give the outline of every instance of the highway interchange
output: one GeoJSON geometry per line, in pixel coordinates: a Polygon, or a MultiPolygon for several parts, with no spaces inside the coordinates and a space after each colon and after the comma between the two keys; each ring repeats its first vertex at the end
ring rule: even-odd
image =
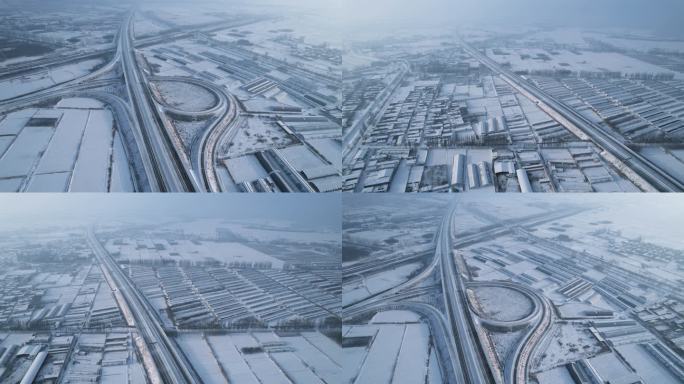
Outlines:
{"type": "Polygon", "coordinates": [[[149,85],[150,78],[141,67],[136,48],[160,42],[183,38],[195,32],[210,31],[249,24],[260,19],[248,18],[239,22],[202,24],[177,30],[166,31],[157,36],[136,40],[134,29],[135,10],[131,10],[124,18],[116,38],[116,46],[113,50],[97,49],[92,52],[44,58],[36,61],[6,67],[0,74],[3,78],[10,78],[38,71],[42,69],[92,58],[111,56],[106,63],[94,71],[80,77],[23,95],[0,101],[0,112],[5,112],[57,97],[90,97],[104,102],[116,111],[116,119],[126,140],[133,148],[129,149],[131,161],[142,169],[135,179],[136,190],[154,192],[221,192],[221,185],[218,181],[214,167],[217,157],[217,144],[236,129],[240,107],[233,95],[229,94],[225,88],[212,85],[205,81],[184,77],[176,80],[199,85],[218,95],[220,103],[210,113],[213,117],[210,125],[194,144],[189,156],[182,150],[180,140],[165,117],[165,113],[172,112],[155,101],[149,85]],[[121,83],[116,74],[120,74],[125,84],[125,99],[115,94],[101,91],[102,87],[115,87],[121,83]]]}
{"type": "Polygon", "coordinates": [[[343,312],[345,323],[361,315],[391,309],[402,309],[417,312],[428,320],[440,357],[443,374],[453,383],[498,383],[497,377],[505,377],[504,382],[520,384],[527,383],[530,361],[542,339],[547,335],[553,320],[554,314],[548,299],[528,288],[516,283],[497,282],[493,283],[525,292],[535,303],[535,314],[524,322],[526,332],[522,342],[517,345],[515,352],[508,357],[502,372],[497,372],[486,352],[479,333],[484,322],[473,310],[467,297],[467,289],[481,283],[475,282],[458,250],[472,244],[513,233],[518,228],[533,228],[542,224],[577,214],[580,210],[572,208],[561,208],[520,218],[502,220],[472,231],[456,232],[455,227],[459,212],[466,206],[457,201],[447,209],[433,242],[434,252],[429,264],[413,277],[396,286],[345,306],[343,312]],[[441,295],[443,305],[436,306],[415,300],[417,296],[436,294],[441,295]],[[440,285],[424,286],[430,278],[440,280],[440,285]]]}

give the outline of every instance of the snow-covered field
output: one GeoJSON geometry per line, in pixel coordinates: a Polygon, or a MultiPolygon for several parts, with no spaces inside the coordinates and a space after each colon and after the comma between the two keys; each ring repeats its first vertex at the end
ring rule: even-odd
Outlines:
{"type": "Polygon", "coordinates": [[[407,280],[409,275],[416,271],[421,267],[421,263],[412,263],[403,266],[366,277],[358,279],[343,286],[343,291],[342,300],[344,305],[350,304],[361,300],[373,294],[387,290],[396,286],[407,280]]]}
{"type": "Polygon", "coordinates": [[[298,170],[304,170],[318,168],[326,165],[321,158],[317,156],[307,147],[303,145],[294,145],[281,149],[280,153],[298,170]]]}
{"type": "MultiPolygon", "coordinates": [[[[500,63],[510,63],[513,70],[525,70],[534,71],[557,70],[586,71],[595,72],[616,71],[624,74],[645,73],[653,73],[658,74],[675,72],[616,52],[583,51],[579,54],[566,50],[558,50],[556,55],[550,55],[546,50],[535,48],[507,48],[502,50],[508,54],[494,55],[492,49],[486,50],[489,57],[500,63]],[[540,54],[547,55],[548,61],[535,58],[540,54]],[[528,59],[523,59],[522,55],[530,55],[528,59]]],[[[684,78],[684,74],[675,73],[676,78],[684,78]]]]}
{"type": "Polygon", "coordinates": [[[61,107],[37,109],[25,109],[8,114],[0,124],[0,156],[0,180],[4,180],[1,187],[7,191],[57,192],[70,191],[89,192],[134,191],[131,172],[125,149],[119,135],[115,131],[112,113],[95,100],[85,99],[63,99],[58,103],[61,107]],[[50,123],[34,122],[39,118],[55,119],[50,123]]]}
{"type": "Polygon", "coordinates": [[[108,188],[109,175],[108,168],[110,165],[110,152],[113,144],[112,117],[110,111],[100,110],[92,110],[88,118],[88,122],[86,132],[82,140],[80,148],[80,152],[75,164],[70,187],[70,191],[79,192],[106,192],[108,188]]]}
{"type": "Polygon", "coordinates": [[[261,150],[272,148],[281,148],[293,143],[292,139],[275,122],[267,120],[263,118],[256,117],[244,120],[238,128],[238,131],[235,136],[231,141],[229,145],[226,145],[222,154],[228,156],[234,156],[251,153],[261,150]]]}
{"type": "Polygon", "coordinates": [[[313,384],[338,383],[342,372],[341,360],[342,348],[322,334],[315,332],[306,332],[296,335],[282,337],[270,332],[254,332],[216,335],[204,335],[200,333],[187,333],[176,338],[179,344],[206,383],[238,383],[243,384],[276,383],[289,384],[293,383],[313,384]]]}
{"type": "Polygon", "coordinates": [[[207,383],[223,383],[227,384],[228,382],[221,372],[221,369],[212,350],[207,343],[203,334],[197,333],[185,333],[176,337],[176,341],[189,359],[193,367],[203,381],[207,383]]]}
{"type": "Polygon", "coordinates": [[[547,370],[569,362],[583,358],[587,358],[592,356],[599,352],[600,348],[599,344],[587,329],[570,323],[562,324],[557,322],[553,327],[546,347],[539,350],[541,354],[541,358],[536,366],[536,370],[541,371],[547,370]]]}
{"type": "Polygon", "coordinates": [[[224,160],[225,165],[235,183],[250,182],[262,178],[266,178],[268,175],[257,159],[253,154],[249,154],[243,156],[231,158],[224,160]]]}
{"type": "Polygon", "coordinates": [[[177,81],[156,81],[153,85],[158,89],[164,103],[170,106],[184,111],[197,112],[207,110],[216,105],[217,101],[215,95],[206,89],[196,85],[177,81]]]}
{"type": "Polygon", "coordinates": [[[373,338],[371,344],[365,348],[361,347],[345,348],[346,359],[345,370],[346,383],[371,384],[393,383],[408,384],[425,383],[428,377],[435,379],[442,376],[436,363],[436,357],[430,345],[430,333],[429,328],[426,324],[418,323],[408,323],[404,324],[400,321],[405,315],[388,314],[384,315],[380,313],[381,318],[391,317],[398,321],[394,324],[388,323],[369,325],[355,325],[343,327],[343,337],[356,337],[369,336],[373,338]]]}
{"type": "Polygon", "coordinates": [[[480,287],[473,289],[479,305],[486,316],[497,320],[510,321],[521,319],[531,314],[533,307],[531,300],[519,292],[511,289],[500,287],[480,287]]]}
{"type": "Polygon", "coordinates": [[[111,240],[105,246],[111,252],[120,252],[122,258],[125,258],[134,263],[173,261],[181,261],[193,263],[207,262],[213,260],[228,265],[232,263],[270,263],[273,268],[283,268],[283,262],[241,243],[232,243],[208,241],[198,242],[187,240],[179,240],[172,244],[165,240],[148,238],[134,239],[127,238],[118,243],[111,240]],[[160,245],[161,249],[157,249],[156,245],[160,245]]]}
{"type": "Polygon", "coordinates": [[[102,63],[102,59],[93,59],[48,70],[32,75],[0,81],[0,100],[6,99],[23,95],[74,79],[89,73],[97,66],[102,63]]]}
{"type": "Polygon", "coordinates": [[[677,378],[672,375],[668,370],[663,368],[662,364],[651,355],[639,344],[629,344],[616,347],[617,351],[623,356],[627,363],[636,369],[638,374],[643,378],[646,383],[670,384],[674,384],[679,382],[677,378]]]}

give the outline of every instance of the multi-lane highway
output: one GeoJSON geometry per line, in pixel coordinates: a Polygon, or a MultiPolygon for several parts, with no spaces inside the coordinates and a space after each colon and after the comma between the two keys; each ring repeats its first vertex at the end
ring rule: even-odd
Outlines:
{"type": "MultiPolygon", "coordinates": [[[[221,190],[214,168],[218,143],[234,129],[238,105],[234,97],[219,89],[220,103],[215,110],[202,112],[214,112],[217,117],[194,145],[189,156],[185,153],[179,139],[164,114],[165,109],[155,102],[148,84],[149,79],[138,64],[135,47],[189,36],[188,28],[178,31],[167,31],[159,36],[149,37],[136,42],[133,28],[135,11],[133,10],[126,16],[116,37],[116,48],[112,57],[103,66],[88,74],[47,88],[0,102],[0,112],[10,110],[59,96],[80,96],[85,90],[117,84],[117,79],[103,77],[121,67],[130,105],[126,108],[127,116],[116,116],[119,120],[124,119],[129,127],[136,147],[133,151],[139,158],[138,164],[145,174],[140,176],[138,190],[158,192],[217,192],[221,190]]],[[[47,67],[104,55],[112,50],[106,49],[96,52],[82,53],[40,60],[40,67],[47,67]]],[[[262,19],[250,18],[236,22],[209,23],[191,27],[196,31],[209,31],[253,23],[262,19]]],[[[6,77],[23,73],[36,66],[26,67],[21,66],[8,70],[4,70],[0,75],[6,77]]],[[[211,86],[211,90],[216,91],[218,87],[211,86]]]]}
{"type": "Polygon", "coordinates": [[[203,187],[209,191],[214,192],[222,192],[222,186],[216,173],[217,151],[219,144],[224,138],[231,137],[237,129],[239,120],[238,118],[238,111],[239,107],[237,101],[233,95],[228,95],[228,104],[225,110],[210,128],[205,131],[197,143],[197,147],[193,152],[195,168],[202,176],[203,180],[203,187]]]}
{"type": "Polygon", "coordinates": [[[181,157],[174,145],[161,115],[161,108],[154,103],[144,73],[138,66],[136,58],[136,52],[133,45],[134,37],[133,22],[134,12],[131,12],[123,24],[119,39],[123,71],[129,97],[136,115],[136,120],[141,130],[145,146],[153,162],[154,174],[148,177],[153,191],[172,192],[190,192],[198,190],[198,182],[189,170],[189,166],[183,162],[181,157]]]}
{"type": "Polygon", "coordinates": [[[151,354],[164,383],[198,383],[202,382],[177,346],[166,334],[156,316],[152,307],[136,288],[116,262],[97,239],[92,227],[87,233],[88,242],[95,256],[102,267],[115,283],[118,291],[123,296],[130,311],[135,320],[135,326],[143,337],[147,348],[151,354]]]}
{"type": "MultiPolygon", "coordinates": [[[[461,41],[463,48],[472,56],[527,96],[531,97],[534,102],[555,115],[567,125],[571,125],[580,130],[601,148],[612,155],[659,191],[666,192],[679,192],[684,191],[684,184],[656,165],[630,148],[614,136],[573,109],[560,102],[521,77],[506,69],[490,58],[465,42],[461,41]]],[[[640,180],[636,180],[635,184],[639,184],[640,180]]]]}
{"type": "MultiPolygon", "coordinates": [[[[453,205],[445,215],[435,238],[435,249],[433,258],[428,266],[408,280],[394,287],[344,307],[344,317],[348,318],[390,304],[405,304],[408,299],[418,296],[414,291],[422,289],[420,285],[438,270],[446,315],[442,315],[449,337],[448,344],[455,352],[449,356],[457,356],[458,360],[447,362],[457,383],[492,383],[496,381],[478,335],[477,328],[467,297],[466,288],[471,282],[470,273],[462,257],[452,251],[508,234],[519,228],[530,228],[582,212],[583,207],[563,207],[556,210],[502,220],[470,231],[455,231],[456,216],[463,207],[463,203],[453,205]]],[[[552,322],[553,312],[547,299],[529,289],[524,288],[529,295],[538,298],[538,312],[534,317],[539,319],[525,334],[524,338],[508,358],[504,368],[505,382],[513,384],[525,384],[529,373],[529,363],[540,341],[548,331],[552,322]]]]}
{"type": "MultiPolygon", "coordinates": [[[[6,66],[0,69],[0,79],[12,78],[48,68],[106,56],[114,53],[119,49],[118,41],[118,37],[115,37],[114,42],[108,47],[81,52],[62,54],[29,61],[22,62],[6,66]]],[[[261,21],[268,20],[264,17],[251,17],[249,18],[241,18],[240,21],[224,21],[204,23],[191,25],[165,30],[156,35],[143,37],[135,40],[135,47],[140,48],[156,44],[165,43],[176,40],[184,39],[192,36],[196,33],[203,32],[207,33],[231,28],[235,28],[261,21]]]]}
{"type": "Polygon", "coordinates": [[[466,289],[463,278],[467,272],[461,270],[455,261],[453,255],[452,236],[456,205],[454,205],[449,214],[445,216],[436,251],[440,260],[443,294],[448,322],[451,336],[456,342],[459,357],[461,361],[463,381],[465,383],[481,384],[494,382],[482,346],[479,342],[467,300],[466,289]]]}

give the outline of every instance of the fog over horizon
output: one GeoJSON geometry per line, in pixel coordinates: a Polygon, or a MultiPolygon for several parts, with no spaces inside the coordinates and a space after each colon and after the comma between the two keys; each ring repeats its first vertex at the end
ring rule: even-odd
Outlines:
{"type": "Polygon", "coordinates": [[[346,0],[344,19],[349,28],[377,28],[382,25],[389,31],[393,30],[404,31],[411,28],[440,27],[465,25],[485,28],[537,26],[592,28],[610,28],[646,30],[665,37],[684,37],[684,26],[681,22],[681,16],[684,12],[684,2],[677,0],[658,0],[654,1],[640,0],[522,0],[515,1],[497,0],[380,0],[371,2],[360,0],[346,0]]]}
{"type": "Polygon", "coordinates": [[[265,224],[272,222],[292,222],[299,229],[319,229],[325,231],[338,231],[341,227],[341,199],[333,194],[318,194],[314,196],[306,196],[302,194],[281,195],[277,200],[266,194],[206,194],[202,195],[180,194],[108,194],[5,194],[0,197],[0,231],[33,225],[39,226],[64,224],[73,225],[103,224],[109,221],[137,222],[216,219],[229,220],[261,221],[265,224]]]}
{"type": "MultiPolygon", "coordinates": [[[[684,23],[680,22],[684,11],[684,0],[518,0],[514,1],[498,0],[343,0],[193,0],[192,12],[201,12],[198,6],[206,3],[208,11],[215,11],[225,5],[225,10],[240,12],[248,8],[276,14],[307,12],[319,15],[331,29],[339,29],[350,35],[365,33],[381,35],[400,33],[404,36],[414,30],[418,33],[427,29],[442,29],[446,32],[465,26],[487,29],[528,27],[533,26],[619,29],[636,31],[648,31],[660,37],[679,39],[684,38],[684,23]]],[[[106,1],[82,0],[39,0],[40,5],[52,5],[66,9],[71,6],[83,6],[92,4],[117,6],[166,4],[175,7],[188,4],[184,1],[140,0],[106,1]]],[[[0,6],[4,8],[20,6],[24,7],[37,3],[33,1],[4,0],[0,6]]]]}

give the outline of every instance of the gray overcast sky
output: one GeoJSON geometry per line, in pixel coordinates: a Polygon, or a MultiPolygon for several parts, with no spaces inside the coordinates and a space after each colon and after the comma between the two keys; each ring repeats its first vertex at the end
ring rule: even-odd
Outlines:
{"type": "Polygon", "coordinates": [[[563,26],[639,28],[654,30],[659,33],[684,35],[684,24],[681,20],[684,13],[684,0],[678,0],[372,0],[345,0],[344,19],[351,25],[369,26],[383,24],[406,28],[455,23],[481,24],[484,28],[500,25],[511,25],[516,26],[537,23],[563,26]]]}
{"type": "Polygon", "coordinates": [[[17,224],[23,226],[32,222],[44,224],[55,224],[61,221],[75,222],[82,221],[86,224],[94,219],[100,222],[107,220],[125,220],[138,218],[161,221],[178,218],[217,219],[260,219],[266,223],[270,220],[285,220],[295,222],[306,228],[318,227],[328,230],[340,229],[341,200],[338,194],[244,194],[0,194],[0,228],[11,228],[17,224]]]}
{"type": "Polygon", "coordinates": [[[346,29],[350,32],[359,32],[358,29],[391,32],[400,27],[403,31],[414,29],[421,31],[427,27],[469,25],[481,25],[486,28],[502,26],[527,26],[533,24],[594,28],[598,27],[648,29],[664,36],[684,38],[684,24],[681,20],[684,13],[684,0],[192,0],[29,0],[0,0],[0,6],[32,5],[36,3],[55,5],[63,9],[72,4],[78,7],[99,1],[120,4],[138,3],[163,7],[164,4],[187,5],[194,12],[201,11],[203,3],[208,10],[220,9],[241,11],[247,8],[265,12],[284,13],[289,9],[296,12],[309,9],[316,12],[326,23],[326,27],[346,29]]]}

